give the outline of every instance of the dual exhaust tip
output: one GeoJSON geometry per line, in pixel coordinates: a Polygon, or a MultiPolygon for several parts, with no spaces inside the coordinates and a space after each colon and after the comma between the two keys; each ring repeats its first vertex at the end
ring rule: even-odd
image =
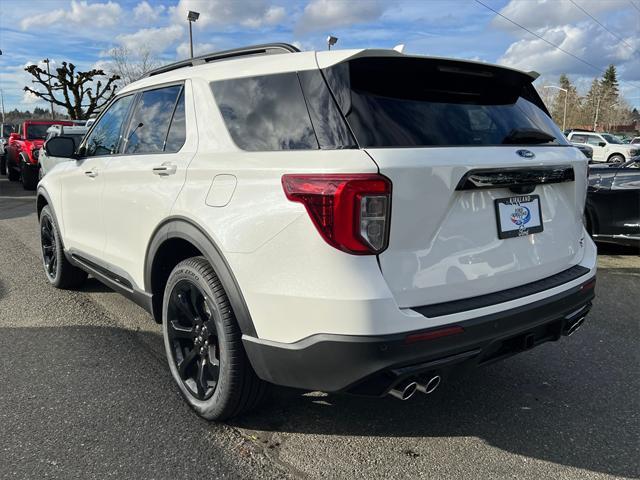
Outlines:
{"type": "Polygon", "coordinates": [[[565,327],[563,334],[566,336],[570,336],[576,332],[584,323],[586,318],[586,315],[585,315],[573,321],[568,323],[565,327]]]}
{"type": "Polygon", "coordinates": [[[410,379],[402,381],[389,391],[390,395],[401,400],[407,400],[413,396],[418,391],[425,394],[433,393],[439,386],[441,382],[441,377],[438,375],[434,375],[423,379],[414,380],[410,379]]]}

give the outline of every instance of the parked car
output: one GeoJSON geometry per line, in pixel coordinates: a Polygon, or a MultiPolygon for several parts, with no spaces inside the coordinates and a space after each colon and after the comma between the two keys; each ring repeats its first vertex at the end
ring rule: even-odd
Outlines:
{"type": "Polygon", "coordinates": [[[37,153],[42,146],[46,135],[47,129],[54,124],[67,125],[73,125],[68,121],[36,120],[29,120],[19,124],[18,131],[10,134],[9,141],[7,147],[7,174],[10,181],[17,181],[21,180],[25,189],[32,190],[36,188],[38,181],[38,164],[37,153]]]}
{"type": "Polygon", "coordinates": [[[573,131],[568,135],[568,139],[575,144],[584,144],[590,146],[593,150],[593,161],[598,162],[623,163],[640,154],[640,147],[633,145],[625,144],[617,137],[611,134],[590,132],[573,131]]]}
{"type": "Polygon", "coordinates": [[[61,135],[46,142],[47,155],[79,159],[57,165],[39,184],[37,202],[45,276],[54,287],[75,288],[90,274],[147,308],[162,327],[169,369],[184,399],[201,417],[221,420],[255,407],[268,383],[305,389],[407,399],[417,391],[430,394],[442,380],[467,367],[489,363],[574,332],[582,324],[594,298],[596,250],[582,223],[588,163],[558,130],[532,84],[536,76],[508,68],[466,61],[405,55],[394,50],[341,50],[302,53],[287,44],[273,44],[211,54],[163,67],[124,87],[104,110],[76,152],[72,140],[61,135]]]}
{"type": "Polygon", "coordinates": [[[5,123],[0,123],[0,175],[6,175],[6,160],[7,148],[6,148],[10,134],[14,131],[15,127],[11,124],[5,123]]]}
{"type": "Polygon", "coordinates": [[[635,144],[640,144],[640,137],[635,137],[631,139],[630,144],[637,145],[635,144]]]}
{"type": "MultiPolygon", "coordinates": [[[[76,148],[79,146],[84,136],[88,132],[88,127],[82,126],[76,126],[52,125],[47,131],[47,135],[45,139],[45,143],[52,138],[62,136],[72,139],[76,148]]],[[[39,163],[39,179],[43,178],[45,174],[58,164],[65,161],[69,161],[69,158],[50,157],[47,154],[43,143],[43,147],[36,153],[34,152],[39,163]]]]}
{"type": "Polygon", "coordinates": [[[585,213],[585,223],[588,231],[595,240],[640,248],[640,156],[624,164],[602,165],[592,165],[589,170],[589,185],[585,213]]]}

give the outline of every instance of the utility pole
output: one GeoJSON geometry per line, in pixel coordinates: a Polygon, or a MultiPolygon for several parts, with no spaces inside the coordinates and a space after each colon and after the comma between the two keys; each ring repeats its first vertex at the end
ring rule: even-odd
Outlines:
{"type": "MultiPolygon", "coordinates": [[[[49,67],[50,60],[47,58],[42,61],[47,65],[48,82],[50,91],[51,91],[51,84],[50,65],[49,67]]],[[[50,101],[51,113],[51,119],[55,119],[54,109],[54,105],[53,100],[50,101]]]]}
{"type": "MultiPolygon", "coordinates": [[[[4,101],[3,92],[1,88],[0,90],[0,99],[2,118],[2,122],[4,125],[5,121],[5,112],[4,101]]],[[[3,133],[1,132],[0,132],[1,135],[3,133]]]]}

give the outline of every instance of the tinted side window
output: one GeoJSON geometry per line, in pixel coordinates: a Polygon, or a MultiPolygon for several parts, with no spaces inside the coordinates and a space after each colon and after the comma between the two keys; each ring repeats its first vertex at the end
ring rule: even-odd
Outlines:
{"type": "Polygon", "coordinates": [[[95,126],[85,143],[85,156],[95,156],[108,155],[116,153],[122,133],[123,125],[126,119],[133,96],[133,94],[116,100],[103,115],[95,126]]]}
{"type": "Polygon", "coordinates": [[[143,92],[136,103],[125,141],[124,153],[128,154],[141,153],[153,153],[162,152],[177,99],[182,87],[177,85],[174,86],[156,89],[143,92]]]}
{"type": "Polygon", "coordinates": [[[571,137],[571,141],[577,143],[586,143],[586,136],[582,135],[574,135],[571,137]]]}
{"type": "Polygon", "coordinates": [[[588,135],[590,136],[587,136],[587,143],[590,145],[596,145],[596,146],[600,143],[604,141],[600,139],[601,138],[592,135],[588,135]]]}
{"type": "Polygon", "coordinates": [[[220,81],[211,83],[212,90],[227,127],[235,143],[244,150],[257,151],[312,149],[319,149],[296,72],[265,76],[261,76],[220,81]]]}
{"type": "Polygon", "coordinates": [[[184,89],[181,93],[177,103],[169,131],[167,136],[165,148],[165,152],[178,152],[182,147],[186,139],[185,110],[184,89]]]}
{"type": "Polygon", "coordinates": [[[355,148],[357,145],[347,126],[341,113],[333,99],[321,72],[317,70],[312,70],[298,73],[317,139],[322,149],[355,148]]]}

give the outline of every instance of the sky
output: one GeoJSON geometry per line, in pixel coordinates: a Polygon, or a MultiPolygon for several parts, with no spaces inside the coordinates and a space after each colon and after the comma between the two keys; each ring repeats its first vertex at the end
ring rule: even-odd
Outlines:
{"type": "Polygon", "coordinates": [[[555,84],[560,73],[567,73],[583,94],[609,64],[617,66],[621,90],[629,103],[640,108],[640,0],[283,0],[0,0],[0,83],[6,110],[15,108],[26,109],[47,105],[22,90],[31,77],[23,71],[25,66],[49,58],[53,67],[63,61],[70,61],[82,69],[109,67],[111,49],[122,46],[134,51],[147,50],[156,58],[169,62],[187,58],[189,53],[187,12],[194,9],[202,15],[193,26],[194,48],[196,54],[260,43],[289,42],[304,50],[325,50],[328,33],[339,38],[336,48],[392,48],[399,44],[405,44],[405,53],[462,58],[505,65],[542,74],[536,83],[555,84]]]}

